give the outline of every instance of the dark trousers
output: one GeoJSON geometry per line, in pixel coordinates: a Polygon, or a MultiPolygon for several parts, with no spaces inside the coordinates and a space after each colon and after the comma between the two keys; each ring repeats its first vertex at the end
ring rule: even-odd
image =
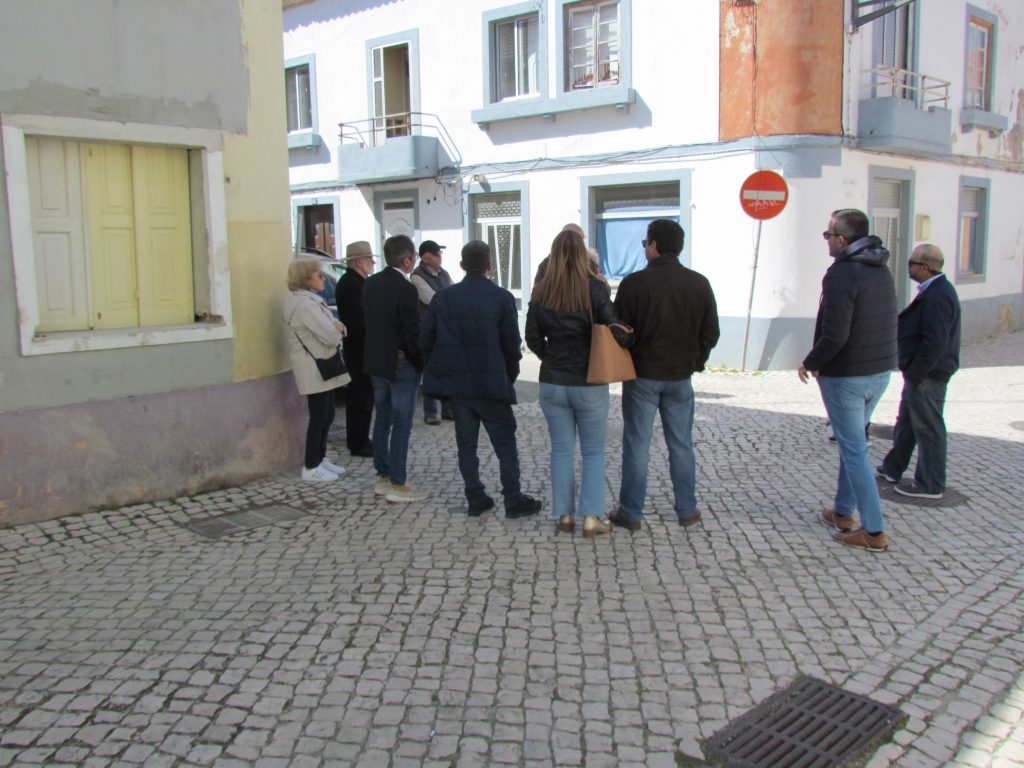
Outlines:
{"type": "Polygon", "coordinates": [[[368,446],[370,440],[369,436],[373,410],[374,396],[372,381],[369,375],[350,371],[351,381],[348,387],[346,403],[346,443],[349,450],[359,450],[368,446]]]}
{"type": "Polygon", "coordinates": [[[885,473],[898,478],[907,470],[916,445],[917,451],[917,462],[915,472],[915,483],[931,494],[945,491],[946,480],[947,433],[943,418],[944,404],[948,383],[929,379],[915,385],[905,380],[893,438],[893,445],[883,462],[885,473]]]}
{"type": "Polygon", "coordinates": [[[312,469],[320,465],[326,454],[328,434],[335,415],[335,390],[329,390],[325,392],[307,395],[307,404],[309,416],[306,439],[304,466],[308,469],[312,469]]]}
{"type": "Polygon", "coordinates": [[[499,400],[461,398],[452,397],[451,401],[458,452],[458,465],[464,481],[466,499],[471,502],[481,500],[486,491],[479,474],[479,459],[477,453],[480,425],[484,426],[499,463],[502,491],[506,505],[513,503],[521,496],[519,463],[516,439],[516,421],[510,404],[499,400]]]}

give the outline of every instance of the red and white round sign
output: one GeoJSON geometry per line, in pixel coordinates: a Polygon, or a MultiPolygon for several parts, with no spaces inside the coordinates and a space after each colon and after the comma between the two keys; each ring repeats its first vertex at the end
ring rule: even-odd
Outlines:
{"type": "Polygon", "coordinates": [[[743,209],[748,215],[756,219],[763,220],[771,219],[783,211],[788,200],[788,187],[783,177],[774,171],[762,170],[752,174],[741,184],[740,197],[740,202],[743,209]]]}

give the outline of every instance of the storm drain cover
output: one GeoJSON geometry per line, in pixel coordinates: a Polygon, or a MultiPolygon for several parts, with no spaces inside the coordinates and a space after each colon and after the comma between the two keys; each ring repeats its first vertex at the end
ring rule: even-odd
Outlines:
{"type": "Polygon", "coordinates": [[[272,506],[261,508],[237,511],[218,516],[197,519],[181,525],[193,532],[208,538],[217,539],[245,531],[295,520],[307,516],[306,512],[283,506],[272,506]]]}
{"type": "MultiPolygon", "coordinates": [[[[934,499],[905,496],[896,492],[893,485],[878,479],[877,483],[881,500],[914,506],[936,508],[961,506],[967,503],[968,497],[955,489],[947,487],[940,499],[934,499]]],[[[906,475],[907,479],[912,479],[913,475],[912,471],[906,475]]]]}
{"type": "Polygon", "coordinates": [[[880,745],[905,721],[906,716],[898,710],[809,677],[801,677],[786,689],[774,695],[710,738],[706,745],[709,756],[728,766],[776,768],[780,766],[807,768],[838,768],[880,745]]]}

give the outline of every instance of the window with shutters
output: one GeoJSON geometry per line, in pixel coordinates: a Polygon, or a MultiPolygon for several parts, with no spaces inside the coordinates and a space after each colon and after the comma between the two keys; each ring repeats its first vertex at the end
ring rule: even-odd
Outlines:
{"type": "Polygon", "coordinates": [[[989,183],[987,179],[982,179],[965,177],[961,181],[959,207],[959,224],[957,274],[958,283],[984,278],[986,255],[988,197],[989,199],[989,183]]]}
{"type": "Polygon", "coordinates": [[[23,354],[77,351],[231,337],[230,324],[225,315],[230,302],[226,276],[226,224],[223,214],[223,174],[218,133],[188,129],[98,125],[61,118],[14,116],[2,126],[18,300],[23,354]],[[133,132],[150,139],[155,131],[164,140],[184,139],[179,143],[152,143],[130,139],[133,132]]]}

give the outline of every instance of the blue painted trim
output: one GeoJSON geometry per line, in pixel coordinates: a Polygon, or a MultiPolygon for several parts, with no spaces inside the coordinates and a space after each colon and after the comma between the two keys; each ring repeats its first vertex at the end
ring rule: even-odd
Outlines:
{"type": "Polygon", "coordinates": [[[498,103],[471,112],[471,119],[485,129],[489,123],[535,117],[555,118],[557,114],[600,108],[614,107],[627,114],[630,106],[636,103],[636,92],[631,88],[620,86],[610,86],[576,93],[570,97],[562,96],[552,99],[532,99],[512,100],[498,103]]]}
{"type": "MultiPolygon", "coordinates": [[[[956,284],[978,283],[986,281],[988,239],[987,234],[989,217],[991,186],[991,180],[987,178],[967,176],[961,176],[958,188],[957,215],[957,230],[954,278],[956,284]],[[974,272],[960,274],[960,246],[962,235],[963,209],[962,204],[962,192],[965,187],[981,188],[983,192],[979,205],[978,218],[978,236],[976,268],[974,272]]],[[[947,263],[947,274],[949,269],[947,263]]]]}
{"type": "Polygon", "coordinates": [[[316,60],[315,53],[289,58],[284,61],[285,72],[291,69],[302,66],[308,66],[310,86],[310,112],[311,124],[310,128],[288,133],[288,148],[314,148],[320,146],[318,104],[317,93],[316,60]]]}
{"type": "Polygon", "coordinates": [[[676,169],[663,171],[635,172],[580,177],[580,201],[581,223],[587,233],[596,232],[595,190],[601,187],[649,184],[677,181],[679,185],[679,222],[685,234],[683,251],[680,255],[680,262],[688,268],[692,263],[692,169],[676,169]]]}
{"type": "Polygon", "coordinates": [[[298,219],[299,213],[298,209],[311,206],[332,204],[333,214],[333,226],[336,248],[336,255],[341,253],[341,245],[343,241],[341,236],[340,195],[327,195],[323,196],[291,197],[291,222],[293,222],[290,238],[292,248],[294,251],[296,233],[294,224],[298,219]]]}
{"type": "Polygon", "coordinates": [[[964,107],[959,114],[959,121],[963,130],[968,131],[976,129],[982,129],[994,132],[1002,132],[1008,129],[1009,123],[1008,117],[980,109],[964,107]]]}

